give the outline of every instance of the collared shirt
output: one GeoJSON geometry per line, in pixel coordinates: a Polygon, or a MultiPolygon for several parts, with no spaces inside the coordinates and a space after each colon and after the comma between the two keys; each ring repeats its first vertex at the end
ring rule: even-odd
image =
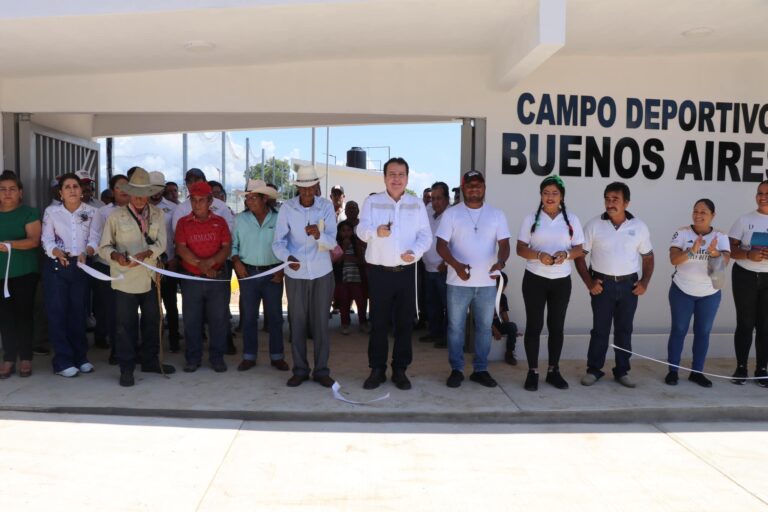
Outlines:
{"type": "MultiPolygon", "coordinates": [[[[179,219],[175,232],[175,243],[185,245],[197,258],[204,259],[212,257],[221,249],[222,245],[230,244],[232,240],[228,226],[224,219],[218,215],[210,213],[205,220],[198,219],[191,213],[179,219]]],[[[195,276],[203,274],[198,267],[192,263],[182,259],[182,267],[195,276]]],[[[223,264],[218,264],[211,267],[217,270],[221,268],[223,264]]]]}
{"type": "Polygon", "coordinates": [[[279,211],[272,248],[276,257],[283,261],[288,261],[289,256],[294,256],[301,264],[298,270],[293,270],[287,267],[285,271],[286,276],[297,279],[314,279],[325,276],[333,270],[329,251],[337,245],[336,239],[337,229],[335,213],[331,201],[315,196],[313,206],[305,207],[300,204],[300,198],[297,196],[285,202],[279,211]],[[320,238],[316,239],[312,236],[306,234],[306,226],[316,224],[320,229],[320,238]]]}
{"type": "MultiPolygon", "coordinates": [[[[214,197],[209,209],[211,213],[221,217],[225,220],[230,231],[230,234],[234,229],[234,217],[231,210],[229,208],[224,202],[214,197]]],[[[184,202],[177,205],[173,213],[172,222],[172,227],[175,231],[178,221],[183,217],[188,215],[192,212],[191,201],[188,197],[184,202]]]]}
{"type": "Polygon", "coordinates": [[[149,250],[153,253],[143,261],[149,265],[156,266],[160,255],[164,252],[167,238],[165,224],[162,211],[152,205],[148,204],[148,229],[147,234],[153,241],[152,245],[148,244],[140,228],[126,206],[114,208],[105,225],[99,246],[99,256],[109,262],[111,277],[117,277],[123,274],[123,279],[112,281],[112,288],[121,292],[136,294],[145,293],[151,290],[151,284],[154,277],[154,272],[140,265],[134,267],[122,266],[110,258],[113,252],[125,253],[133,255],[149,250]]]}
{"type": "MultiPolygon", "coordinates": [[[[531,229],[536,220],[536,212],[529,213],[522,222],[517,239],[528,245],[531,249],[553,255],[561,251],[568,251],[575,247],[584,243],[584,233],[579,219],[575,214],[566,212],[568,216],[568,221],[573,231],[573,237],[569,232],[569,228],[562,213],[558,213],[554,219],[542,210],[539,214],[538,225],[532,234],[531,229]]],[[[528,259],[526,263],[526,269],[536,275],[550,279],[564,278],[571,274],[571,263],[566,260],[562,264],[552,265],[546,265],[537,259],[528,259]]]]}
{"type": "Polygon", "coordinates": [[[262,225],[251,211],[246,210],[235,216],[235,230],[232,238],[232,256],[238,256],[243,263],[255,266],[266,266],[281,263],[273,252],[272,245],[274,238],[278,214],[269,209],[262,225]]]}
{"type": "Polygon", "coordinates": [[[165,217],[167,237],[167,244],[165,253],[168,259],[169,260],[175,257],[174,229],[173,218],[177,205],[163,197],[156,207],[163,211],[165,217]]]}
{"type": "MultiPolygon", "coordinates": [[[[102,237],[104,227],[109,217],[118,206],[113,202],[98,209],[90,227],[92,239],[97,240],[100,242],[102,237]]],[[[105,265],[110,265],[110,260],[102,258],[97,251],[96,260],[105,265]]]]}
{"type": "Polygon", "coordinates": [[[417,260],[428,250],[432,241],[432,235],[425,207],[421,199],[405,193],[397,202],[385,191],[369,196],[364,202],[356,232],[360,239],[368,244],[365,257],[367,263],[391,267],[407,264],[400,256],[407,251],[412,251],[417,260]],[[390,237],[378,237],[377,226],[390,224],[390,237]]]}
{"type": "Polygon", "coordinates": [[[93,248],[99,247],[99,239],[91,236],[91,224],[96,214],[96,209],[82,202],[74,212],[70,213],[63,204],[49,206],[44,213],[41,241],[44,251],[49,257],[54,258],[52,251],[57,247],[74,257],[86,252],[87,245],[93,248]]]}
{"type": "Polygon", "coordinates": [[[438,267],[443,261],[442,257],[438,254],[436,249],[437,241],[436,233],[441,219],[445,212],[435,217],[435,213],[431,205],[427,205],[426,209],[431,232],[432,233],[431,244],[428,250],[424,254],[422,259],[426,272],[438,272],[438,267]]]}
{"type": "Polygon", "coordinates": [[[589,252],[590,265],[593,270],[606,275],[621,276],[641,272],[642,264],[642,256],[652,253],[652,247],[649,231],[645,223],[627,212],[627,218],[617,229],[606,214],[591,219],[584,228],[584,250],[589,252]]]}
{"type": "Polygon", "coordinates": [[[490,276],[490,269],[498,260],[498,242],[511,238],[505,215],[502,211],[485,203],[479,208],[471,209],[462,203],[447,210],[443,214],[436,236],[447,242],[452,255],[459,261],[470,266],[470,278],[466,281],[461,280],[453,267],[449,266],[446,281],[448,285],[464,287],[479,287],[496,286],[497,281],[490,276]]]}

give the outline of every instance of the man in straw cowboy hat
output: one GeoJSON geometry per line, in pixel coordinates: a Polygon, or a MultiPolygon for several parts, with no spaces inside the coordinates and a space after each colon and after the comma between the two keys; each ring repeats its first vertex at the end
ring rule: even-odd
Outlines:
{"type": "Polygon", "coordinates": [[[336,219],[332,202],[314,194],[319,178],[313,166],[298,167],[296,180],[293,184],[298,188],[299,195],[285,202],[279,211],[273,246],[274,253],[279,259],[290,263],[286,271],[286,287],[289,305],[293,362],[293,375],[287,382],[288,387],[297,387],[309,378],[310,370],[306,351],[307,323],[313,335],[314,347],[314,364],[313,379],[325,387],[331,387],[334,383],[327,365],[329,353],[328,315],[332,293],[335,285],[329,249],[336,245],[336,219]]]}
{"type": "Polygon", "coordinates": [[[176,370],[173,366],[159,363],[159,331],[160,313],[153,272],[133,260],[142,261],[154,266],[165,250],[166,244],[166,231],[164,215],[161,210],[149,204],[149,197],[161,190],[162,186],[151,184],[149,174],[143,168],[138,168],[133,173],[129,182],[122,182],[117,187],[129,195],[129,201],[127,205],[115,209],[105,224],[99,248],[99,255],[110,263],[110,272],[113,277],[124,276],[119,280],[111,281],[115,292],[116,354],[121,373],[119,382],[121,386],[133,386],[136,361],[140,359],[142,372],[170,374],[176,370]],[[137,312],[140,308],[142,318],[142,354],[137,354],[139,319],[137,312]]]}
{"type": "MultiPolygon", "coordinates": [[[[236,216],[232,247],[232,260],[236,274],[240,279],[268,271],[281,263],[272,250],[272,246],[278,214],[269,207],[268,202],[278,198],[277,191],[266,185],[265,181],[249,179],[244,193],[246,210],[236,216]]],[[[269,334],[269,353],[271,366],[283,371],[290,370],[284,358],[282,304],[283,272],[279,271],[274,274],[241,282],[241,316],[243,328],[243,359],[237,369],[241,371],[249,370],[256,365],[258,342],[258,315],[259,303],[263,302],[265,319],[269,334]]]]}

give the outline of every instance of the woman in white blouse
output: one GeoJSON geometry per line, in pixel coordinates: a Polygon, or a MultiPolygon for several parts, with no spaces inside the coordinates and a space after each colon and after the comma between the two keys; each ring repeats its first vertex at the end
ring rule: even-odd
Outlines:
{"type": "Polygon", "coordinates": [[[546,382],[559,389],[567,389],[569,385],[559,372],[559,361],[563,345],[565,318],[571,292],[571,264],[567,261],[580,257],[583,253],[584,235],[580,221],[574,214],[567,211],[564,200],[565,194],[564,183],[558,175],[546,177],[540,184],[540,203],[538,209],[526,216],[520,228],[516,250],[518,255],[527,260],[522,289],[526,312],[526,325],[524,342],[529,369],[524,386],[525,390],[534,391],[538,389],[538,375],[539,339],[544,323],[544,310],[547,309],[548,347],[548,357],[549,361],[546,382]]]}
{"type": "Polygon", "coordinates": [[[715,205],[710,199],[700,199],[694,204],[692,216],[693,224],[679,228],[674,234],[670,246],[670,261],[675,267],[669,294],[672,323],[668,343],[668,360],[670,366],[664,382],[669,385],[678,385],[678,371],[685,338],[692,318],[694,331],[692,371],[689,376],[689,380],[703,387],[711,387],[713,383],[702,374],[709,343],[710,332],[721,300],[721,291],[714,287],[708,271],[709,259],[723,257],[723,263],[727,265],[730,252],[728,237],[710,226],[715,214],[715,205]]]}
{"type": "Polygon", "coordinates": [[[78,267],[78,263],[85,263],[86,255],[93,255],[99,241],[90,232],[90,226],[97,209],[82,202],[82,189],[80,181],[74,173],[67,173],[58,178],[61,204],[54,204],[45,209],[42,231],[42,244],[48,258],[43,265],[43,282],[46,311],[48,316],[49,338],[54,350],[53,367],[55,373],[64,377],[73,377],[80,373],[91,373],[95,367],[87,360],[86,318],[87,314],[88,276],[78,267]]]}

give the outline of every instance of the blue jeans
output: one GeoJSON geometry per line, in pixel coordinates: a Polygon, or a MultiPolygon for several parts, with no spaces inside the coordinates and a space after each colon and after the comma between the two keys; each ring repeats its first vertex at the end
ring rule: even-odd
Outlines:
{"type": "MultiPolygon", "coordinates": [[[[202,335],[204,326],[203,321],[207,322],[209,333],[209,360],[212,364],[223,361],[223,354],[226,342],[227,326],[229,322],[229,312],[230,286],[228,282],[205,282],[181,279],[184,334],[186,339],[186,363],[191,364],[201,364],[203,349],[202,335]]],[[[224,273],[219,271],[217,278],[222,278],[224,273]]]]}
{"type": "Polygon", "coordinates": [[[70,367],[79,367],[88,361],[87,355],[88,345],[86,334],[86,319],[87,313],[86,302],[88,291],[88,276],[78,267],[76,258],[70,258],[68,267],[63,266],[56,260],[47,257],[43,267],[43,282],[45,303],[48,320],[48,337],[54,351],[52,362],[54,371],[58,372],[70,367]]]}
{"type": "MultiPolygon", "coordinates": [[[[283,286],[282,281],[278,283],[272,282],[273,274],[260,278],[240,281],[241,298],[243,307],[241,312],[243,335],[243,359],[255,361],[257,356],[258,348],[258,328],[259,304],[263,301],[265,319],[269,333],[269,351],[271,360],[279,360],[284,359],[284,352],[282,328],[283,323],[282,308],[282,302],[283,286]]],[[[249,276],[255,275],[264,271],[252,266],[245,265],[249,276]]]]}
{"type": "Polygon", "coordinates": [[[445,322],[445,313],[447,301],[447,296],[446,273],[436,272],[424,272],[424,289],[426,305],[426,312],[429,325],[429,335],[436,338],[442,338],[445,334],[446,329],[445,322]]]}
{"type": "MultiPolygon", "coordinates": [[[[591,331],[588,353],[588,372],[599,378],[604,375],[602,368],[605,364],[612,324],[614,329],[614,344],[618,347],[631,351],[631,336],[633,329],[633,321],[638,302],[638,297],[632,293],[635,281],[631,279],[618,282],[606,279],[602,283],[603,291],[598,295],[591,295],[591,301],[593,316],[593,327],[591,331]]],[[[613,371],[615,379],[627,374],[630,369],[630,354],[621,350],[615,350],[615,359],[616,365],[613,371]]]]}
{"type": "MultiPolygon", "coordinates": [[[[679,365],[684,344],[684,340],[689,328],[691,316],[694,320],[693,356],[692,370],[699,372],[703,371],[705,359],[708,349],[710,334],[721,299],[721,292],[719,291],[711,295],[701,297],[689,295],[684,292],[673,282],[669,291],[669,299],[672,322],[668,344],[668,362],[672,365],[679,365]]],[[[677,368],[670,366],[668,370],[677,372],[677,368]]]]}
{"type": "Polygon", "coordinates": [[[488,364],[488,355],[490,350],[492,333],[491,328],[494,310],[496,290],[495,286],[470,287],[447,285],[447,297],[448,331],[447,342],[449,354],[449,362],[453,370],[463,371],[464,365],[464,355],[463,351],[467,310],[471,306],[474,321],[475,333],[474,339],[475,351],[473,366],[475,372],[486,371],[488,364]]]}

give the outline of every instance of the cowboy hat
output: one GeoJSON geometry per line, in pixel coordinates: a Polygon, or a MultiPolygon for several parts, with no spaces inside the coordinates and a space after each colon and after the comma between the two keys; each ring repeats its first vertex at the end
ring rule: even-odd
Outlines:
{"type": "Polygon", "coordinates": [[[245,191],[240,194],[246,196],[252,194],[262,194],[276,200],[278,196],[278,192],[274,189],[266,185],[266,183],[262,180],[249,179],[247,183],[245,191]]]}
{"type": "Polygon", "coordinates": [[[291,184],[298,187],[311,187],[320,182],[320,178],[315,167],[313,166],[304,166],[294,165],[296,172],[296,179],[291,184]]]}
{"type": "Polygon", "coordinates": [[[153,184],[147,171],[142,168],[138,167],[132,175],[128,183],[121,182],[116,187],[129,195],[141,197],[148,197],[159,193],[163,191],[164,187],[163,185],[153,184]]]}
{"type": "Polygon", "coordinates": [[[165,186],[166,182],[164,174],[160,171],[153,171],[149,173],[150,180],[150,184],[154,185],[158,185],[165,186]]]}

